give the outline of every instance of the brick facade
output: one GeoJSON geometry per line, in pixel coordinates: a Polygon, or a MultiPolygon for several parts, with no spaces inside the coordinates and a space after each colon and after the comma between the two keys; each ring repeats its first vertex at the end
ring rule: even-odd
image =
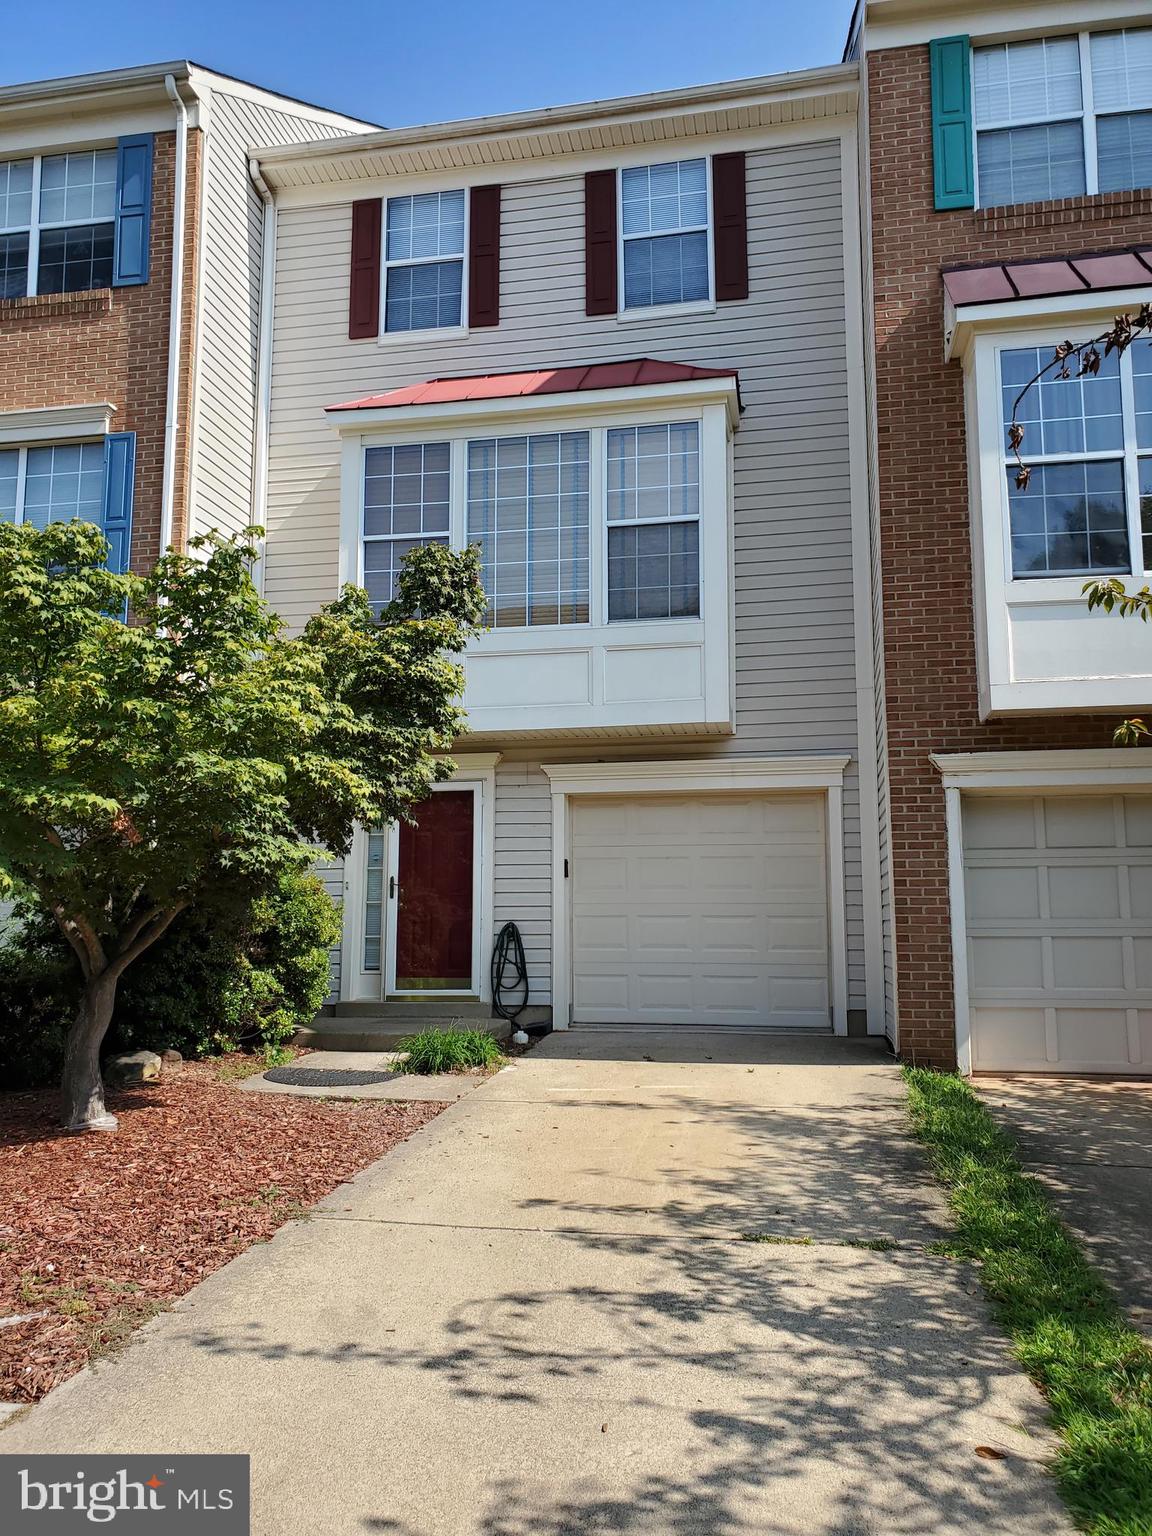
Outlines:
{"type": "Polygon", "coordinates": [[[929,752],[1110,746],[1116,716],[979,721],[962,376],[960,363],[943,363],[943,267],[960,263],[1077,254],[1147,242],[1152,231],[1152,194],[1142,192],[1104,195],[1003,209],[938,212],[934,210],[928,46],[876,51],[867,55],[881,556],[891,810],[893,913],[901,1053],[908,1058],[954,1067],[955,1047],[944,794],[929,752]]]}
{"type": "MultiPolygon", "coordinates": [[[[159,555],[172,264],[175,132],[155,135],[149,283],[140,286],[0,301],[0,411],[110,401],[115,407],[113,431],[135,431],[137,452],[133,515],[132,567],[146,569],[159,555]]],[[[201,153],[199,131],[189,133],[184,251],[183,339],[173,538],[178,545],[185,537],[189,450],[187,429],[195,303],[196,243],[201,153]]]]}

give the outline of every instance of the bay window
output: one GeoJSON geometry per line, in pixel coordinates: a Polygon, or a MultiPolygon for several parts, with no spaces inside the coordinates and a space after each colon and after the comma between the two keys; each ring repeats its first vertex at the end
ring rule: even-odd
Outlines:
{"type": "Polygon", "coordinates": [[[1052,357],[1055,344],[1006,348],[1000,352],[1001,409],[1009,526],[1011,580],[1141,574],[1152,558],[1152,343],[1142,337],[1120,358],[1114,352],[1103,360],[1098,375],[1057,379],[1055,369],[1028,391],[1016,415],[1025,430],[1022,456],[1031,469],[1028,486],[1016,488],[1016,462],[1009,448],[1007,434],[1014,402],[1022,389],[1052,357]]]}
{"type": "Polygon", "coordinates": [[[365,446],[363,453],[361,504],[361,578],[378,613],[394,597],[397,572],[410,549],[427,543],[478,548],[488,603],[484,624],[496,630],[699,618],[701,614],[701,446],[698,420],[496,435],[461,434],[452,440],[365,446]]]}
{"type": "Polygon", "coordinates": [[[1152,27],[1007,42],[973,49],[972,82],[979,205],[988,207],[1152,186],[1152,27]]]}

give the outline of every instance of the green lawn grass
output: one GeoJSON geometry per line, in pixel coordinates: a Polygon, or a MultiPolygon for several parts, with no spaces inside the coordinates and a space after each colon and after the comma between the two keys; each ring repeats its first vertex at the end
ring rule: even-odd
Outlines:
{"type": "Polygon", "coordinates": [[[1152,1536],[1152,1348],[1127,1322],[1115,1298],[1054,1212],[1041,1185],[1023,1172],[1012,1141],[963,1078],[905,1066],[913,1126],[947,1188],[958,1226],[948,1251],[980,1263],[984,1286],[998,1320],[1011,1337],[1017,1357],[1047,1398],[1062,1444],[1053,1467],[1066,1501],[1083,1529],[1095,1536],[1152,1536]]]}

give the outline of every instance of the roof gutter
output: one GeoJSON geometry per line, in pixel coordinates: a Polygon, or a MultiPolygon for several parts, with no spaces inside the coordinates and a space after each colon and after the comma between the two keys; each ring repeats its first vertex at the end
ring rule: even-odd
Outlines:
{"type": "Polygon", "coordinates": [[[172,260],[167,382],[160,526],[160,554],[164,553],[172,543],[175,517],[176,464],[180,411],[180,367],[182,359],[182,315],[183,305],[188,129],[187,108],[177,88],[174,76],[170,73],[164,76],[165,89],[176,110],[176,144],[172,241],[172,260]]]}

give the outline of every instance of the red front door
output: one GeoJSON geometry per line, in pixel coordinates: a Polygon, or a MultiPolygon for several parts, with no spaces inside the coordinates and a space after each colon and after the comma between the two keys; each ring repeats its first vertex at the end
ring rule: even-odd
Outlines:
{"type": "Polygon", "coordinates": [[[401,992],[432,990],[469,991],[473,985],[473,918],[474,798],[472,791],[437,791],[414,810],[418,821],[400,825],[396,931],[396,991],[401,992]]]}

